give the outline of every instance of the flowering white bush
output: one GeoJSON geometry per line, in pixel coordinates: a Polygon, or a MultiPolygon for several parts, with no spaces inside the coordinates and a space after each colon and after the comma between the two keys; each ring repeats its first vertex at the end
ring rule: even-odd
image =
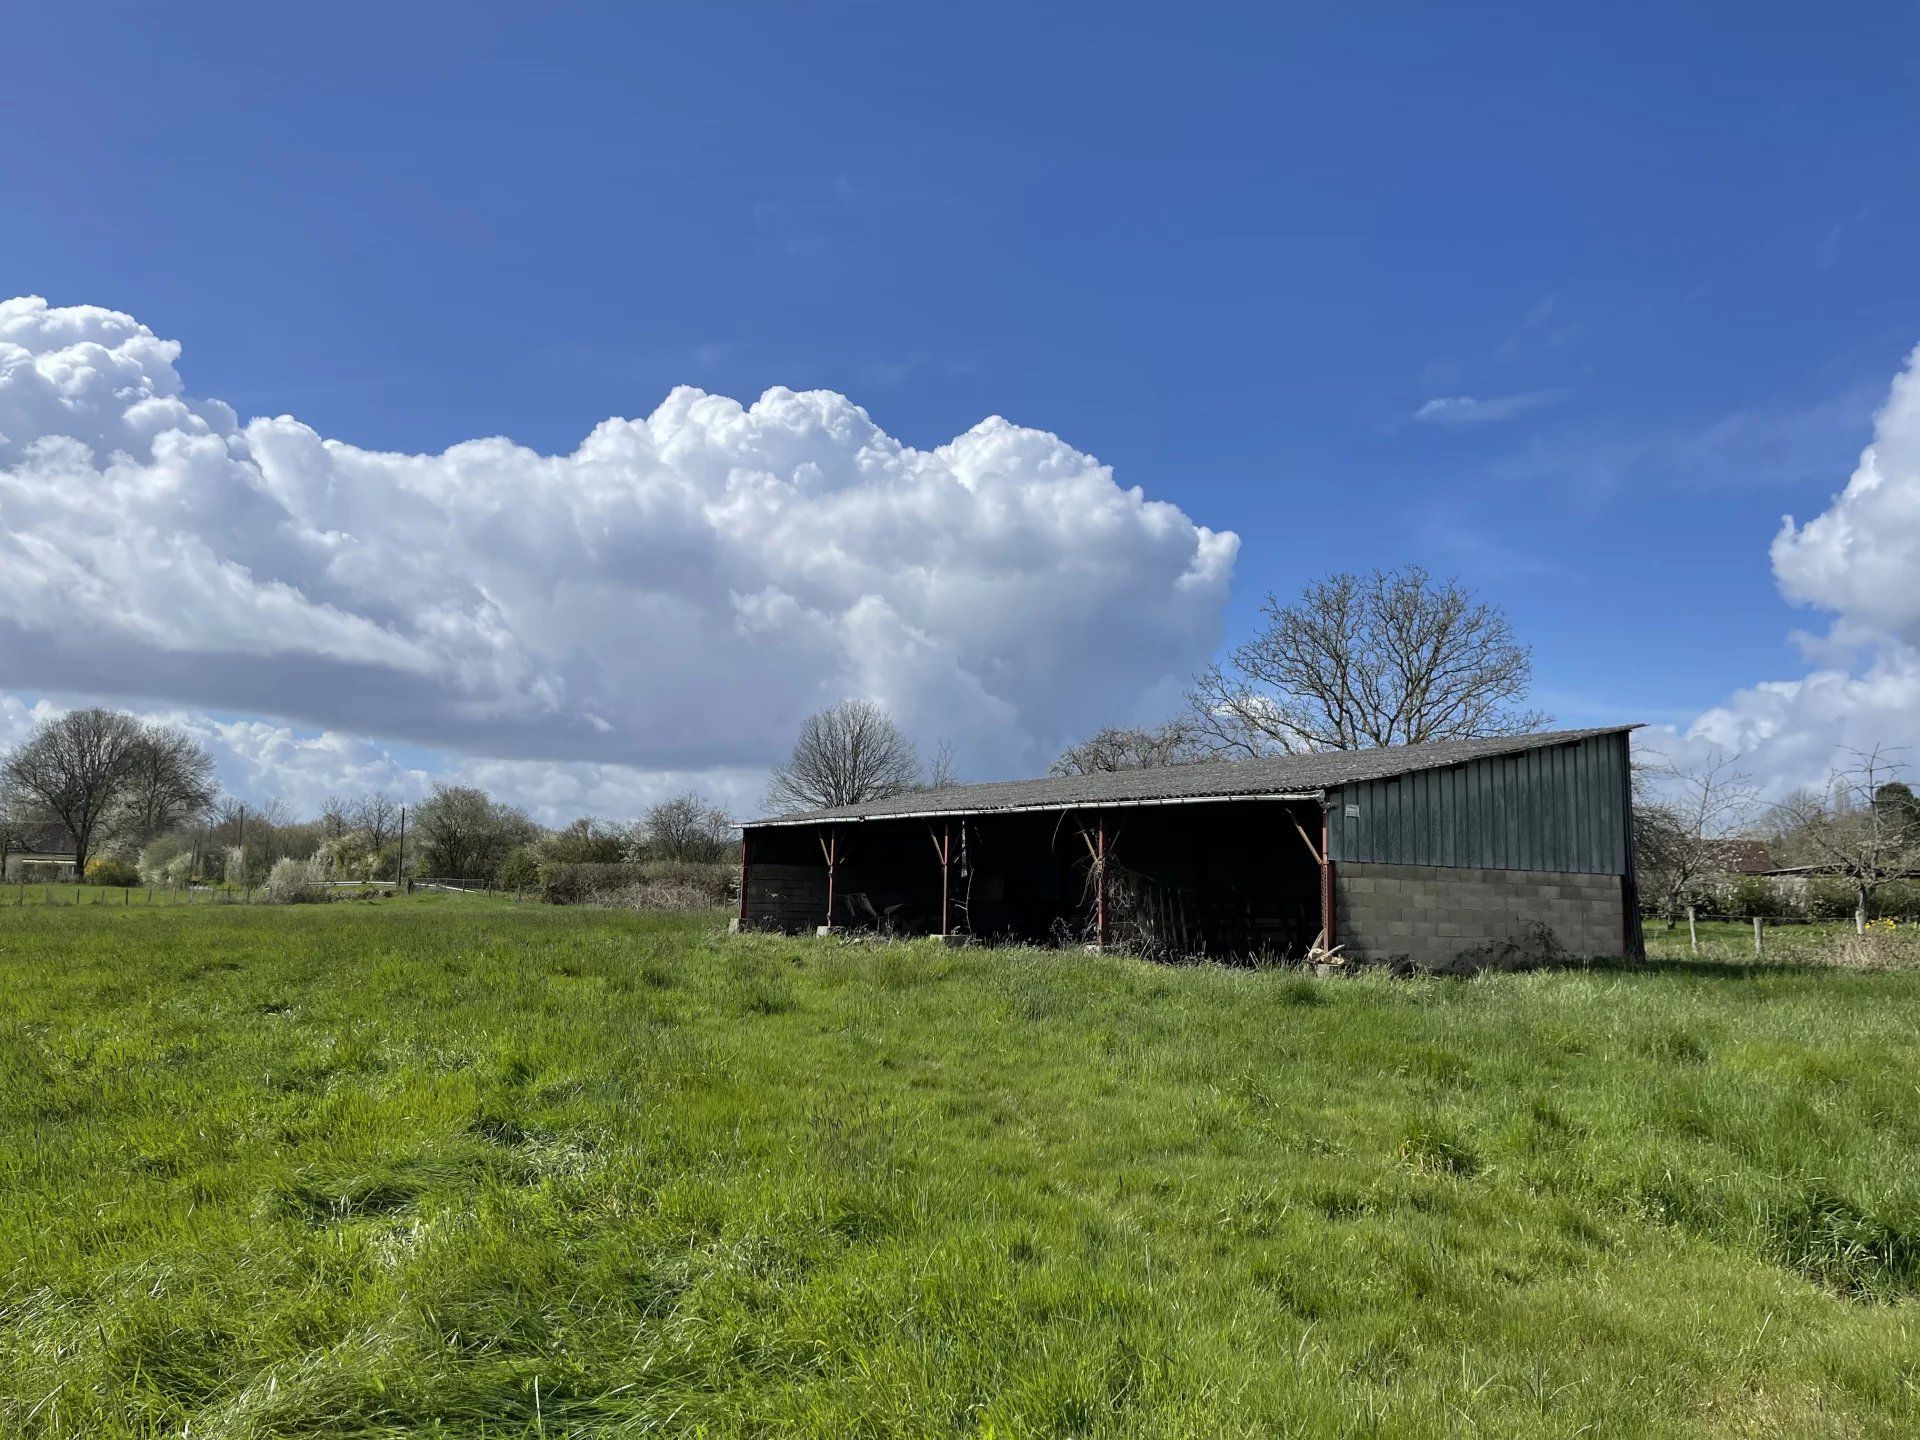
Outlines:
{"type": "Polygon", "coordinates": [[[324,901],[329,897],[324,866],[315,861],[287,857],[276,862],[266,882],[267,898],[274,903],[310,903],[324,901]]]}

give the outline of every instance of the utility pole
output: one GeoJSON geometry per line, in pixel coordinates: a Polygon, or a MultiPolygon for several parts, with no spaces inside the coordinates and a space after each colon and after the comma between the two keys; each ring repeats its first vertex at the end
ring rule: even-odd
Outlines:
{"type": "Polygon", "coordinates": [[[399,812],[398,851],[396,873],[397,889],[404,894],[407,888],[405,872],[406,807],[402,805],[399,812]]]}

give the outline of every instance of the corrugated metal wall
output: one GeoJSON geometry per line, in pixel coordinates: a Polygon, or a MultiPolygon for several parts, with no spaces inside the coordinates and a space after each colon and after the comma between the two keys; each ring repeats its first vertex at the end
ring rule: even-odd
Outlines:
{"type": "Polygon", "coordinates": [[[1329,851],[1335,861],[1609,874],[1626,874],[1630,825],[1627,735],[1618,734],[1343,787],[1328,793],[1329,851]]]}

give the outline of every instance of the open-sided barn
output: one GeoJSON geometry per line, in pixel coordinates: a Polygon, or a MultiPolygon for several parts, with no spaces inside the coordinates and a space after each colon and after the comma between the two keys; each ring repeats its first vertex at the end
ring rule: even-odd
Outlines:
{"type": "Polygon", "coordinates": [[[942,788],[745,824],[739,926],[792,931],[830,926],[1060,942],[1139,941],[1154,949],[1224,957],[1334,950],[1354,958],[1438,965],[1516,945],[1590,957],[1640,953],[1640,932],[1633,876],[1629,728],[1614,727],[942,788]]]}

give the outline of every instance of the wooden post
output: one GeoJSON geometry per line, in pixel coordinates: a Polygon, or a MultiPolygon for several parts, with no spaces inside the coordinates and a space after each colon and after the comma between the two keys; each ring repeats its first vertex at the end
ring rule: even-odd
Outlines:
{"type": "Polygon", "coordinates": [[[951,820],[944,822],[940,854],[942,871],[941,920],[941,935],[950,934],[951,826],[951,820]]]}
{"type": "Polygon", "coordinates": [[[1107,883],[1107,846],[1106,813],[1104,809],[1097,812],[1096,871],[1096,922],[1097,944],[1104,951],[1109,943],[1109,929],[1107,883]]]}
{"type": "Polygon", "coordinates": [[[836,904],[837,872],[837,831],[829,826],[827,845],[827,891],[826,928],[832,930],[836,904]]]}
{"type": "Polygon", "coordinates": [[[1690,953],[1697,956],[1699,952],[1695,907],[1690,904],[1687,908],[1687,916],[1690,946],[1690,953]]]}
{"type": "Polygon", "coordinates": [[[1330,854],[1330,823],[1327,809],[1323,804],[1320,855],[1320,868],[1323,950],[1330,953],[1336,946],[1336,901],[1333,865],[1330,854]]]}
{"type": "Polygon", "coordinates": [[[749,862],[749,832],[743,829],[741,841],[742,855],[741,860],[738,929],[744,930],[747,924],[748,906],[749,862]]]}
{"type": "Polygon", "coordinates": [[[1754,944],[1754,952],[1757,959],[1762,958],[1764,953],[1763,932],[1763,919],[1756,915],[1753,920],[1754,944]]]}

